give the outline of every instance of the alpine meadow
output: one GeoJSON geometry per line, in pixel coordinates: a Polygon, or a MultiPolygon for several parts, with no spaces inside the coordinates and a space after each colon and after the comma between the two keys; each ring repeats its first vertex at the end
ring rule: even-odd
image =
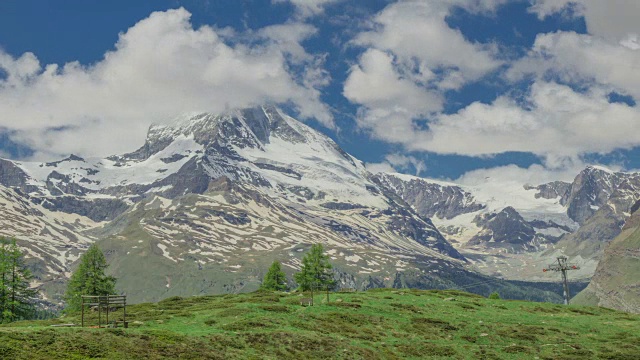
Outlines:
{"type": "Polygon", "coordinates": [[[640,359],[640,97],[639,3],[632,1],[564,0],[252,0],[67,1],[7,0],[0,2],[0,359],[640,359]]]}

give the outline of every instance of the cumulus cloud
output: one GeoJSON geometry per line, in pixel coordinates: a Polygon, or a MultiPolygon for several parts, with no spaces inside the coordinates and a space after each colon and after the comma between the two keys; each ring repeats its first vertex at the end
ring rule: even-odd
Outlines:
{"type": "Polygon", "coordinates": [[[298,16],[302,18],[306,18],[318,15],[323,13],[326,6],[340,1],[342,0],[272,0],[273,3],[285,3],[287,2],[293,5],[295,8],[298,16]]]}
{"type": "Polygon", "coordinates": [[[477,79],[498,66],[500,62],[494,59],[494,50],[490,45],[473,43],[466,40],[461,32],[448,26],[445,19],[453,5],[458,5],[458,1],[403,1],[388,6],[373,19],[374,26],[371,30],[360,33],[353,41],[357,45],[374,48],[393,53],[398,59],[399,69],[408,77],[420,84],[431,82],[436,86],[446,89],[457,88],[464,82],[477,79]],[[441,73],[438,77],[433,76],[433,69],[441,73]]]}
{"type": "Polygon", "coordinates": [[[495,59],[495,50],[492,45],[472,43],[466,40],[461,32],[448,26],[445,19],[453,7],[460,6],[475,12],[495,10],[503,1],[495,0],[460,1],[455,0],[439,0],[435,1],[403,1],[389,5],[372,19],[371,28],[360,33],[352,40],[352,44],[366,49],[352,67],[343,87],[343,95],[351,102],[358,105],[357,121],[360,128],[370,131],[374,137],[390,142],[409,143],[421,130],[414,120],[428,118],[442,110],[445,91],[460,88],[463,84],[477,80],[500,66],[501,62],[495,59]]]}
{"type": "Polygon", "coordinates": [[[498,98],[491,104],[475,102],[454,114],[440,114],[430,121],[427,129],[413,129],[405,133],[403,137],[380,130],[377,136],[384,140],[402,143],[408,151],[427,151],[445,154],[455,154],[473,156],[488,156],[511,151],[537,154],[546,160],[546,165],[552,168],[567,167],[567,163],[576,162],[582,155],[590,153],[608,153],[615,150],[640,146],[640,110],[626,104],[608,102],[608,90],[597,86],[584,93],[575,92],[571,87],[551,82],[538,82],[533,85],[525,98],[517,101],[506,95],[498,98]]]}
{"type": "MultiPolygon", "coordinates": [[[[637,107],[621,103],[609,103],[609,95],[612,91],[640,98],[640,78],[635,70],[640,66],[639,37],[627,36],[622,42],[596,36],[564,32],[539,34],[530,52],[523,58],[511,64],[505,74],[507,80],[516,81],[534,74],[533,82],[524,95],[507,92],[489,104],[478,102],[472,103],[453,114],[443,114],[443,92],[477,80],[494,71],[504,69],[490,44],[478,44],[467,41],[459,31],[449,28],[444,20],[453,6],[462,6],[472,12],[492,12],[504,2],[498,1],[472,1],[441,0],[427,2],[405,1],[389,5],[373,19],[372,28],[359,34],[352,42],[366,49],[350,72],[343,89],[344,96],[358,106],[357,124],[379,140],[401,144],[410,152],[421,151],[472,156],[490,156],[506,152],[526,152],[540,155],[549,169],[571,169],[585,154],[598,153],[605,154],[618,149],[629,149],[640,145],[640,136],[634,129],[640,128],[640,113],[637,107]],[[560,83],[579,85],[580,91],[560,83]]],[[[543,17],[555,12],[579,13],[592,6],[586,1],[568,6],[566,1],[537,1],[531,9],[543,17]]]]}
{"type": "Polygon", "coordinates": [[[386,173],[392,173],[396,172],[396,170],[392,165],[385,161],[378,163],[366,163],[365,166],[368,171],[374,174],[381,173],[381,172],[386,173]]]}
{"type": "Polygon", "coordinates": [[[120,35],[113,51],[107,52],[102,60],[90,66],[74,62],[61,65],[40,63],[34,54],[26,53],[16,59],[0,51],[0,69],[6,73],[4,79],[0,78],[0,126],[13,130],[14,138],[31,146],[42,156],[75,153],[86,156],[101,156],[130,150],[140,145],[149,124],[169,119],[182,112],[203,111],[217,112],[229,107],[239,107],[268,102],[293,104],[303,118],[315,118],[327,126],[333,127],[332,117],[327,107],[320,99],[320,88],[326,81],[321,59],[306,52],[299,43],[316,32],[310,25],[292,23],[265,28],[248,34],[236,34],[227,29],[217,29],[207,26],[194,29],[190,22],[190,12],[182,9],[155,12],[120,35]]]}
{"type": "Polygon", "coordinates": [[[640,9],[640,3],[636,0],[617,0],[613,1],[593,0],[532,0],[532,5],[530,11],[537,14],[541,20],[548,16],[554,14],[559,13],[569,16],[584,16],[586,23],[588,32],[593,35],[613,39],[617,41],[623,40],[631,34],[640,35],[640,26],[637,20],[640,9]]]}
{"type": "Polygon", "coordinates": [[[384,161],[377,163],[366,163],[366,169],[373,173],[386,172],[407,171],[414,170],[417,177],[426,170],[426,165],[423,161],[413,156],[410,156],[398,153],[395,153],[386,155],[384,161]]]}
{"type": "Polygon", "coordinates": [[[470,186],[485,185],[488,183],[495,183],[500,186],[506,183],[511,183],[520,188],[525,184],[534,185],[534,186],[554,181],[561,181],[572,182],[578,173],[583,170],[586,165],[578,161],[567,167],[559,169],[550,169],[541,165],[535,164],[525,168],[514,165],[509,165],[490,168],[473,170],[466,173],[454,180],[457,183],[470,186]]]}
{"type": "Polygon", "coordinates": [[[586,153],[608,153],[616,149],[629,148],[640,145],[640,134],[636,131],[640,126],[640,113],[637,108],[621,103],[609,103],[607,90],[595,87],[584,93],[579,93],[567,86],[549,82],[537,82],[531,88],[530,92],[524,101],[527,107],[523,107],[514,100],[504,95],[491,104],[473,103],[455,114],[441,116],[429,125],[429,130],[420,135],[424,142],[416,141],[406,145],[415,150],[419,149],[445,153],[453,153],[478,156],[495,154],[508,151],[530,152],[546,157],[551,165],[558,165],[560,160],[567,158],[574,159],[586,153]]]}
{"type": "Polygon", "coordinates": [[[610,42],[600,38],[572,32],[558,32],[538,35],[528,56],[516,62],[507,73],[507,77],[512,80],[516,80],[528,74],[534,74],[541,78],[551,74],[559,77],[567,82],[596,83],[609,86],[621,92],[640,98],[640,75],[637,70],[640,65],[640,52],[636,46],[634,50],[632,39],[626,39],[629,41],[626,46],[610,42]]]}

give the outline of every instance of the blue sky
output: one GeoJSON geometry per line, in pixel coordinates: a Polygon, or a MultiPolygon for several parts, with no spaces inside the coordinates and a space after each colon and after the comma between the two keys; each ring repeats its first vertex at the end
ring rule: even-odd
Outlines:
{"type": "Polygon", "coordinates": [[[62,1],[8,0],[0,1],[0,154],[9,158],[43,160],[74,153],[86,156],[101,156],[133,150],[141,145],[149,123],[167,121],[184,111],[220,111],[227,107],[274,101],[315,128],[334,138],[343,148],[368,164],[373,171],[399,171],[431,177],[472,181],[491,175],[539,180],[571,177],[586,164],[595,163],[626,170],[640,168],[640,113],[635,102],[640,93],[640,78],[635,68],[640,62],[637,18],[640,6],[625,0],[604,3],[596,0],[436,0],[414,1],[279,0],[249,1],[128,1],[66,0],[62,1]]]}

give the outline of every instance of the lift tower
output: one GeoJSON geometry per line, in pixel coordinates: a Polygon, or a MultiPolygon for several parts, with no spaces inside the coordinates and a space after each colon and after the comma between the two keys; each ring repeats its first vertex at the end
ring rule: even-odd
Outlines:
{"type": "Polygon", "coordinates": [[[559,271],[562,273],[562,277],[564,294],[564,304],[567,305],[569,304],[570,294],[567,277],[567,270],[577,270],[581,268],[574,264],[567,264],[567,257],[563,256],[559,256],[561,257],[557,257],[557,263],[551,264],[546,268],[542,272],[551,271],[559,271]]]}

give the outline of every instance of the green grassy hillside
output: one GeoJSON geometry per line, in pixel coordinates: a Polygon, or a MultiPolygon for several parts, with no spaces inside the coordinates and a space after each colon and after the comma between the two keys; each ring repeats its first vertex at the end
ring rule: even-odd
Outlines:
{"type": "MultiPolygon", "coordinates": [[[[167,299],[160,302],[134,305],[128,309],[130,329],[101,329],[49,326],[58,323],[79,323],[79,314],[70,314],[59,319],[14,323],[0,327],[0,359],[154,359],[159,358],[182,359],[399,359],[437,358],[466,359],[640,359],[640,316],[606,309],[519,301],[491,300],[473,294],[451,291],[426,291],[394,289],[377,289],[364,292],[331,294],[329,305],[322,302],[323,296],[316,296],[316,307],[300,307],[298,294],[257,293],[167,299]]],[[[91,322],[95,322],[97,314],[90,312],[91,322]]]]}

